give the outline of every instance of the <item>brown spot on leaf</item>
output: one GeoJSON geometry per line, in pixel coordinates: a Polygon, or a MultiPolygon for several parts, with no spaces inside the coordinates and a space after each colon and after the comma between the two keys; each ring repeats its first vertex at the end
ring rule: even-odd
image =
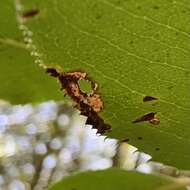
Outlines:
{"type": "Polygon", "coordinates": [[[88,77],[86,73],[81,71],[67,72],[60,72],[53,68],[47,68],[45,72],[50,73],[51,76],[58,78],[58,79],[61,84],[61,89],[64,90],[66,96],[67,95],[76,103],[75,107],[80,110],[82,115],[84,115],[88,117],[87,122],[87,124],[91,124],[93,127],[97,129],[97,132],[102,134],[106,132],[106,131],[110,131],[111,127],[110,125],[104,123],[103,119],[99,117],[98,112],[100,112],[101,111],[103,107],[103,103],[99,94],[98,93],[97,89],[98,85],[91,79],[88,77]],[[82,91],[78,83],[79,80],[83,80],[88,81],[91,85],[92,90],[90,94],[88,94],[82,91]]]}
{"type": "Polygon", "coordinates": [[[127,138],[123,140],[121,141],[123,142],[129,142],[130,140],[131,139],[127,138]]]}
{"type": "Polygon", "coordinates": [[[23,19],[26,19],[30,17],[33,17],[39,14],[39,10],[37,9],[33,9],[29,10],[25,12],[22,13],[21,16],[23,19]]]}
{"type": "Polygon", "coordinates": [[[47,67],[46,72],[50,74],[50,76],[57,77],[59,76],[59,74],[56,69],[52,68],[48,68],[47,67]]]}
{"type": "Polygon", "coordinates": [[[146,102],[156,100],[159,98],[151,96],[146,96],[143,98],[143,102],[146,102]]]}
{"type": "Polygon", "coordinates": [[[146,114],[142,116],[139,118],[138,118],[134,121],[132,122],[135,123],[146,121],[149,121],[153,119],[154,119],[154,117],[156,113],[155,112],[151,112],[151,113],[146,114]]]}
{"type": "Polygon", "coordinates": [[[156,112],[152,112],[147,114],[146,114],[140,117],[133,121],[133,123],[136,123],[148,121],[150,123],[154,125],[158,125],[160,122],[161,121],[157,118],[156,117],[156,112]]]}

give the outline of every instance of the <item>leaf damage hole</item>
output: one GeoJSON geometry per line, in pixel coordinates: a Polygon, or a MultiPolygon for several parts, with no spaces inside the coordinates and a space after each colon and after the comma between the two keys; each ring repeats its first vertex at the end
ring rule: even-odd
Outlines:
{"type": "Polygon", "coordinates": [[[148,113],[140,117],[133,121],[133,123],[136,123],[148,121],[150,123],[154,125],[158,125],[160,122],[160,121],[156,116],[156,112],[150,112],[152,113],[148,113]]]}
{"type": "Polygon", "coordinates": [[[98,92],[98,85],[89,77],[88,77],[87,73],[81,71],[65,72],[60,72],[54,68],[50,67],[46,69],[46,72],[50,74],[52,76],[58,79],[61,85],[61,90],[64,90],[65,94],[66,95],[70,97],[75,103],[75,107],[80,110],[81,114],[87,116],[87,124],[93,125],[92,126],[92,127],[97,129],[97,133],[104,134],[105,132],[109,132],[111,130],[111,126],[108,124],[104,123],[104,121],[98,114],[103,108],[103,103],[100,96],[98,92]],[[89,84],[90,84],[91,88],[90,92],[88,93],[81,90],[79,83],[82,79],[83,80],[89,84]]]}
{"type": "Polygon", "coordinates": [[[143,98],[143,102],[153,101],[154,100],[158,100],[158,98],[153,96],[146,96],[143,98]]]}
{"type": "Polygon", "coordinates": [[[83,92],[87,94],[93,93],[92,92],[91,83],[90,85],[89,81],[83,80],[79,80],[78,83],[81,90],[83,92]]]}
{"type": "Polygon", "coordinates": [[[154,149],[157,151],[159,151],[161,149],[157,147],[157,148],[154,149]]]}
{"type": "Polygon", "coordinates": [[[36,9],[31,9],[22,13],[21,14],[22,19],[27,19],[31,17],[37,16],[39,13],[39,9],[35,8],[36,9]]]}
{"type": "Polygon", "coordinates": [[[144,138],[140,137],[137,137],[138,140],[142,140],[144,138]]]}

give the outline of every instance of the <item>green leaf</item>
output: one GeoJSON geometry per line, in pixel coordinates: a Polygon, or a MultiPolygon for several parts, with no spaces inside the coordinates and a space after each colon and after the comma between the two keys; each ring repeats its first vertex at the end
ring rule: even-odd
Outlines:
{"type": "Polygon", "coordinates": [[[132,172],[128,172],[123,170],[115,169],[109,169],[107,170],[91,172],[79,173],[79,174],[67,177],[60,182],[59,182],[51,187],[50,190],[95,190],[99,189],[110,190],[117,190],[115,189],[122,190],[141,190],[139,189],[148,190],[162,190],[160,189],[166,190],[168,186],[169,187],[171,187],[167,189],[186,189],[184,188],[177,188],[181,186],[177,186],[173,181],[167,180],[163,178],[150,175],[132,172]]]}
{"type": "Polygon", "coordinates": [[[60,99],[64,96],[57,90],[58,85],[54,79],[47,77],[43,70],[34,64],[34,60],[32,59],[28,50],[23,42],[23,38],[21,33],[18,28],[16,20],[16,16],[14,4],[12,0],[1,1],[0,12],[0,73],[0,79],[1,83],[0,88],[0,99],[4,99],[16,104],[21,103],[38,102],[50,99],[60,99]]]}
{"type": "Polygon", "coordinates": [[[190,81],[190,0],[170,0],[166,1],[162,0],[85,0],[81,1],[77,0],[50,0],[44,1],[34,0],[32,1],[23,1],[26,10],[35,9],[39,9],[39,14],[33,17],[27,19],[26,25],[34,34],[33,41],[39,51],[42,55],[41,59],[46,63],[54,65],[60,65],[64,71],[81,70],[87,73],[92,79],[98,83],[101,96],[104,103],[103,111],[99,114],[105,121],[112,126],[112,131],[106,135],[122,140],[127,139],[129,143],[152,155],[154,160],[179,167],[185,169],[190,169],[189,161],[190,159],[190,134],[190,93],[189,89],[190,81]],[[155,113],[160,122],[160,125],[153,125],[158,121],[132,123],[133,121],[148,113],[155,113]],[[144,96],[154,96],[156,100],[143,102],[144,96]]]}

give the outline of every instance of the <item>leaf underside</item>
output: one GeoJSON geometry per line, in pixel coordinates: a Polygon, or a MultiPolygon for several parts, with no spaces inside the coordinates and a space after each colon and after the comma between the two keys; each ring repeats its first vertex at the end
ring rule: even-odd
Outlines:
{"type": "Polygon", "coordinates": [[[176,184],[175,184],[168,180],[159,177],[143,174],[132,172],[128,172],[123,170],[113,169],[109,169],[107,170],[92,172],[88,172],[82,173],[72,176],[66,178],[51,187],[50,190],[63,190],[61,189],[68,190],[97,190],[95,189],[114,190],[116,189],[121,190],[137,190],[141,189],[146,190],[167,189],[186,189],[184,188],[177,188],[176,184]],[[164,188],[166,187],[174,187],[172,188],[164,188]]]}
{"type": "Polygon", "coordinates": [[[121,140],[128,139],[130,144],[135,145],[141,150],[152,155],[154,160],[185,169],[189,169],[190,150],[189,152],[190,142],[189,138],[190,130],[189,124],[190,122],[190,95],[189,91],[190,77],[190,4],[189,0],[170,0],[166,1],[162,0],[86,0],[82,1],[76,0],[53,0],[41,1],[35,0],[31,1],[23,1],[25,11],[38,8],[39,14],[27,19],[26,24],[33,33],[33,41],[38,50],[42,55],[41,59],[48,65],[61,65],[63,72],[81,70],[86,73],[99,85],[99,89],[104,105],[103,111],[99,114],[104,120],[104,121],[112,126],[112,131],[106,134],[109,137],[113,137],[121,140]],[[133,123],[137,119],[149,113],[156,113],[156,116],[159,120],[159,124],[155,125],[151,122],[146,121],[133,123]],[[143,101],[146,96],[156,97],[151,101],[143,101]]]}

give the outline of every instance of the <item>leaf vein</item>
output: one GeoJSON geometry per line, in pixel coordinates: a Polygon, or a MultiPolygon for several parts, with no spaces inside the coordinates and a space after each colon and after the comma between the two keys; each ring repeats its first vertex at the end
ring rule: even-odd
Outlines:
{"type": "Polygon", "coordinates": [[[98,1],[105,4],[106,4],[116,9],[126,13],[127,14],[139,19],[150,22],[157,25],[161,26],[170,30],[180,33],[189,38],[190,38],[190,34],[177,28],[167,24],[161,23],[157,21],[156,21],[151,18],[147,16],[144,16],[142,17],[128,10],[124,9],[121,7],[114,5],[114,4],[104,0],[99,1],[101,0],[98,1]]]}
{"type": "MultiPolygon", "coordinates": [[[[60,16],[62,17],[65,22],[66,25],[68,25],[75,30],[80,33],[84,33],[83,34],[91,37],[96,38],[108,44],[109,46],[114,48],[121,52],[122,52],[138,59],[144,61],[148,63],[154,64],[154,63],[159,65],[166,66],[177,69],[184,71],[190,71],[190,69],[189,69],[179,66],[169,64],[166,62],[160,62],[152,61],[141,56],[135,54],[115,44],[109,40],[104,37],[94,34],[82,29],[75,25],[69,22],[63,14],[59,12],[60,16]]],[[[58,11],[58,8],[57,9],[58,11]]]]}

